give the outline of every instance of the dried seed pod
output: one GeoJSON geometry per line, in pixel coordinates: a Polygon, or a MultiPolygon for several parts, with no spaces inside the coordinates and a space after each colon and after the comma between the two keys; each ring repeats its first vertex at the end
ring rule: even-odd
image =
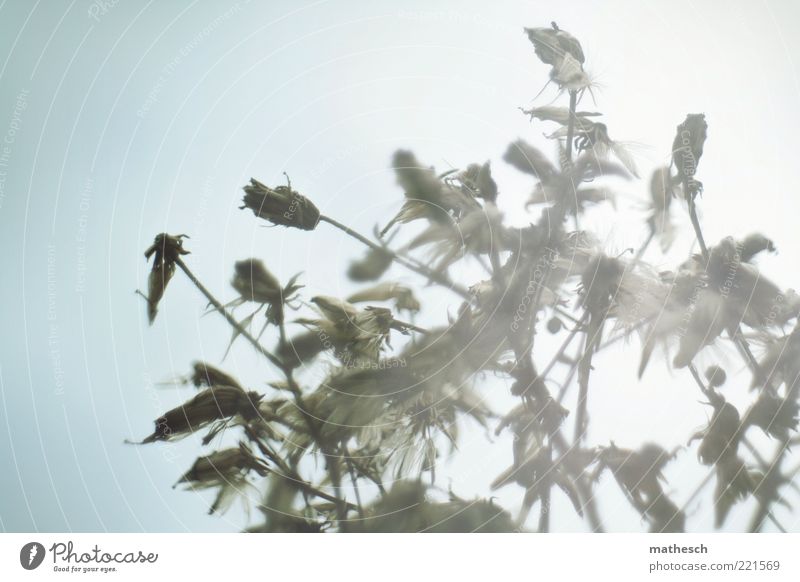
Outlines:
{"type": "Polygon", "coordinates": [[[269,322],[279,325],[284,321],[284,304],[293,299],[296,293],[303,286],[295,284],[299,274],[294,276],[285,287],[281,287],[278,279],[267,270],[262,261],[255,259],[246,259],[235,263],[234,274],[231,284],[240,295],[239,303],[247,301],[267,305],[267,317],[269,322]]]}
{"type": "Polygon", "coordinates": [[[153,265],[148,280],[148,294],[146,298],[148,305],[148,317],[150,325],[154,322],[158,309],[158,305],[164,294],[167,285],[175,272],[175,262],[182,255],[190,254],[182,246],[184,237],[188,239],[188,235],[170,235],[166,233],[161,233],[155,237],[153,244],[145,252],[145,258],[149,260],[153,256],[153,265]]]}
{"type": "Polygon", "coordinates": [[[696,438],[702,438],[698,451],[698,457],[703,464],[710,465],[722,462],[726,459],[736,456],[740,439],[742,435],[740,417],[737,409],[720,396],[712,392],[712,400],[711,404],[714,408],[714,412],[707,428],[699,433],[693,436],[690,442],[696,438]]]}
{"type": "Polygon", "coordinates": [[[231,284],[244,300],[259,303],[267,304],[280,303],[282,290],[278,279],[267,270],[262,261],[255,259],[247,259],[236,262],[234,266],[235,273],[231,284]]]}
{"type": "Polygon", "coordinates": [[[274,189],[267,186],[252,177],[250,184],[243,187],[245,194],[241,209],[248,208],[257,216],[278,225],[297,228],[310,231],[315,229],[320,219],[320,213],[318,209],[309,199],[292,189],[290,181],[286,186],[278,186],[274,189]]]}
{"type": "Polygon", "coordinates": [[[546,64],[551,65],[550,77],[562,88],[567,88],[571,90],[580,90],[589,86],[589,80],[583,69],[585,58],[581,45],[575,37],[559,28],[554,21],[549,28],[529,28],[523,29],[532,43],[539,59],[546,64]]]}
{"type": "Polygon", "coordinates": [[[672,148],[672,160],[678,172],[678,177],[686,189],[686,195],[693,198],[702,190],[702,183],[695,179],[698,165],[702,155],[708,127],[704,114],[688,114],[684,122],[677,127],[677,131],[672,148]]]}
{"type": "Polygon", "coordinates": [[[542,27],[536,28],[525,28],[524,30],[533,45],[536,53],[542,62],[555,67],[568,55],[572,56],[576,61],[582,64],[585,62],[585,56],[578,40],[573,36],[565,31],[560,29],[556,23],[552,21],[551,28],[542,27]]]}
{"type": "Polygon", "coordinates": [[[143,440],[141,444],[181,437],[201,429],[213,421],[228,418],[239,415],[246,421],[259,417],[258,404],[264,396],[254,392],[246,392],[240,388],[231,386],[216,386],[202,391],[193,398],[185,403],[168,411],[154,421],[155,427],[154,432],[143,440]]]}

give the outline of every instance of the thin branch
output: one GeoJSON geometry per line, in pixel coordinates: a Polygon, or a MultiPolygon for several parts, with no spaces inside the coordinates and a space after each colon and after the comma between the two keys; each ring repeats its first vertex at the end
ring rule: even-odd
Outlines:
{"type": "Polygon", "coordinates": [[[222,314],[231,326],[241,335],[262,355],[278,368],[282,368],[282,361],[261,345],[258,340],[249,333],[225,308],[196,277],[179,256],[175,262],[215,309],[217,311],[222,314]]]}

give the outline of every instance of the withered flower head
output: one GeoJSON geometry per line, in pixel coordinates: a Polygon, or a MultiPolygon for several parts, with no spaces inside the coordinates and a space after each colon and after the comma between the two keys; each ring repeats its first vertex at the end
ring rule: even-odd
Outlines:
{"type": "Polygon", "coordinates": [[[358,303],[374,301],[385,301],[394,300],[397,310],[404,310],[415,313],[421,310],[421,306],[411,288],[394,282],[383,282],[373,287],[363,290],[352,295],[348,298],[348,302],[353,303],[358,303]]]}
{"type": "Polygon", "coordinates": [[[620,483],[634,496],[640,489],[645,496],[660,489],[659,482],[665,480],[662,473],[663,467],[675,456],[656,444],[650,443],[643,445],[641,449],[635,451],[617,448],[613,443],[608,447],[604,447],[600,449],[599,459],[602,465],[611,470],[620,483]]]}
{"type": "Polygon", "coordinates": [[[361,309],[346,301],[337,298],[325,296],[316,296],[311,299],[322,317],[313,319],[302,318],[296,321],[311,328],[325,349],[332,349],[337,357],[348,365],[364,360],[374,362],[378,360],[385,343],[388,345],[390,332],[393,329],[407,335],[410,330],[423,332],[423,330],[405,322],[395,320],[390,309],[371,306],[361,309]]]}
{"type": "Polygon", "coordinates": [[[215,367],[205,362],[199,361],[193,363],[193,371],[191,375],[188,379],[196,387],[231,386],[241,388],[241,386],[237,380],[230,375],[215,367]]]}
{"type": "Polygon", "coordinates": [[[403,188],[406,200],[398,213],[379,234],[383,237],[396,223],[406,223],[420,219],[426,219],[435,223],[451,224],[453,219],[457,219],[472,210],[481,208],[474,195],[441,180],[431,168],[421,165],[411,151],[399,150],[394,154],[392,164],[397,177],[397,183],[403,188]]]}
{"type": "Polygon", "coordinates": [[[714,408],[714,412],[707,428],[693,436],[690,442],[697,438],[702,438],[698,451],[698,457],[703,464],[708,465],[723,463],[728,459],[736,457],[739,443],[742,435],[740,416],[737,409],[722,397],[714,392],[709,392],[710,403],[714,408]]]}
{"type": "Polygon", "coordinates": [[[285,287],[281,287],[278,279],[267,270],[262,261],[255,259],[246,259],[235,263],[234,268],[235,272],[231,284],[240,295],[240,301],[248,301],[268,305],[267,317],[270,322],[278,324],[283,323],[283,307],[286,302],[291,300],[302,285],[297,285],[296,281],[299,275],[294,276],[285,287]]]}
{"type": "Polygon", "coordinates": [[[208,486],[221,485],[236,479],[240,475],[245,474],[252,470],[260,476],[265,476],[269,472],[269,468],[265,461],[254,456],[251,450],[244,442],[240,442],[238,447],[233,447],[216,451],[209,455],[197,459],[192,466],[181,478],[177,483],[190,483],[208,486]]]}
{"type": "Polygon", "coordinates": [[[152,326],[157,313],[158,305],[168,284],[175,272],[175,262],[182,255],[190,254],[182,247],[183,239],[189,237],[185,235],[170,235],[166,233],[161,233],[155,237],[153,244],[145,252],[145,258],[149,259],[153,257],[153,265],[148,280],[148,293],[147,297],[149,322],[152,326]]]}
{"type": "Polygon", "coordinates": [[[575,37],[559,28],[554,21],[549,28],[544,27],[534,28],[525,28],[524,31],[534,46],[535,51],[540,60],[552,67],[550,74],[551,78],[558,83],[561,88],[566,87],[570,89],[582,89],[589,85],[588,79],[583,69],[585,58],[581,45],[575,37]]]}
{"type": "Polygon", "coordinates": [[[363,258],[351,262],[346,275],[353,281],[359,282],[372,281],[379,279],[391,265],[393,260],[392,254],[387,250],[379,248],[369,248],[363,258]]]}
{"type": "Polygon", "coordinates": [[[791,431],[797,431],[798,425],[798,414],[800,406],[793,396],[782,398],[770,392],[765,390],[760,395],[746,416],[745,422],[759,427],[769,435],[776,438],[787,439],[791,431]]]}
{"type": "Polygon", "coordinates": [[[595,479],[606,469],[610,470],[621,488],[625,491],[630,502],[650,523],[652,532],[670,532],[683,531],[685,523],[685,514],[665,495],[661,483],[666,481],[662,472],[664,466],[676,455],[666,451],[658,445],[650,443],[635,451],[617,448],[612,442],[610,446],[601,448],[598,455],[598,467],[595,473],[595,479]]]}
{"type": "Polygon", "coordinates": [[[278,225],[297,228],[310,231],[315,229],[320,219],[320,210],[307,198],[291,188],[290,182],[285,186],[278,186],[273,189],[251,177],[250,184],[243,187],[245,194],[241,209],[250,208],[256,216],[278,225]]]}
{"type": "Polygon", "coordinates": [[[218,494],[208,513],[224,513],[232,504],[236,497],[241,496],[245,501],[249,490],[253,490],[253,486],[246,478],[251,471],[262,477],[266,476],[269,472],[269,467],[265,461],[254,456],[248,446],[241,441],[238,447],[224,449],[207,456],[198,458],[193,465],[176,484],[186,483],[189,487],[197,489],[218,488],[218,494]]]}
{"type": "Polygon", "coordinates": [[[142,444],[182,437],[201,429],[214,421],[229,418],[238,415],[247,422],[259,416],[258,405],[264,396],[254,392],[246,392],[240,388],[232,386],[215,386],[204,390],[185,403],[168,411],[154,421],[155,427],[154,432],[140,443],[142,444]]]}
{"type": "Polygon", "coordinates": [[[493,203],[495,202],[498,194],[498,190],[497,185],[491,174],[491,166],[489,160],[482,164],[475,163],[471,164],[463,171],[458,173],[456,178],[461,187],[474,196],[493,203]]]}
{"type": "MultiPolygon", "coordinates": [[[[538,182],[527,205],[545,203],[566,206],[569,212],[578,212],[587,204],[601,202],[607,200],[614,204],[614,195],[610,190],[600,187],[585,188],[576,186],[602,176],[619,176],[627,179],[635,170],[635,165],[623,148],[614,151],[617,157],[623,156],[625,163],[632,169],[627,169],[607,159],[606,154],[612,142],[591,146],[593,151],[582,153],[574,163],[565,163],[565,158],[561,158],[561,167],[557,168],[540,150],[520,139],[509,145],[503,159],[520,171],[536,177],[538,182]],[[602,145],[603,151],[595,151],[598,145],[602,145]]],[[[558,131],[553,137],[561,136],[558,131]]]]}
{"type": "Polygon", "coordinates": [[[617,295],[625,268],[619,259],[601,253],[592,259],[581,275],[581,289],[583,296],[583,303],[587,310],[594,314],[605,316],[615,296],[617,295]]]}
{"type": "Polygon", "coordinates": [[[525,32],[534,46],[535,52],[543,63],[555,66],[567,55],[571,56],[582,65],[586,60],[579,41],[573,36],[560,28],[554,21],[550,27],[524,28],[525,32]]]}
{"type": "MultiPolygon", "coordinates": [[[[612,152],[632,175],[639,177],[634,159],[625,146],[611,139],[609,135],[607,126],[603,123],[591,120],[590,117],[595,117],[602,114],[595,112],[576,112],[573,123],[573,142],[577,151],[581,152],[589,151],[596,156],[606,159],[612,152]]],[[[556,122],[562,127],[545,136],[551,139],[562,139],[568,136],[569,130],[570,110],[566,108],[553,106],[545,106],[522,111],[534,119],[556,122]]]]}
{"type": "Polygon", "coordinates": [[[364,357],[371,360],[377,360],[384,344],[388,341],[393,319],[390,310],[384,308],[368,307],[363,310],[359,310],[350,303],[333,298],[322,296],[318,296],[311,299],[326,319],[318,322],[318,328],[320,332],[328,334],[338,354],[347,359],[351,357],[364,357]]]}
{"type": "Polygon", "coordinates": [[[414,249],[425,246],[431,247],[431,258],[433,270],[439,272],[443,271],[466,254],[480,255],[504,250],[507,235],[502,223],[502,214],[494,204],[467,213],[451,223],[440,224],[436,223],[432,224],[408,243],[407,248],[414,249]]]}

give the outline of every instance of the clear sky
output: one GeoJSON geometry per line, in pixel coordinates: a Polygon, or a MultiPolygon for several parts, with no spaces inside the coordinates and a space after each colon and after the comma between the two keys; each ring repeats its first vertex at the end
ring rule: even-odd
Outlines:
{"type": "MultiPolygon", "coordinates": [[[[192,393],[158,386],[199,359],[219,362],[231,332],[213,315],[201,318],[205,301],[178,275],[170,286],[156,325],[148,327],[142,301],[133,291],[146,285],[147,266],[142,253],[157,232],[189,233],[190,264],[211,289],[228,299],[233,261],[258,256],[283,280],[301,270],[308,294],[345,295],[350,288],[343,273],[358,244],[323,226],[310,234],[260,227],[250,213],[239,212],[240,188],[252,175],[268,183],[282,183],[282,171],[325,212],[368,233],[398,208],[401,196],[388,165],[394,149],[412,148],[420,159],[442,170],[492,158],[503,210],[518,225],[531,219],[522,209],[532,184],[499,159],[508,143],[521,136],[550,151],[539,125],[532,125],[516,108],[530,105],[548,76],[521,29],[556,22],[581,40],[598,91],[583,107],[604,112],[612,138],[631,144],[644,175],[667,158],[676,126],[688,112],[704,112],[711,128],[699,174],[706,187],[700,206],[707,239],[764,230],[781,251],[761,262],[765,273],[788,287],[798,287],[800,175],[797,171],[799,5],[792,1],[433,1],[108,2],[56,1],[0,0],[0,239],[2,251],[0,387],[0,530],[228,531],[245,524],[237,510],[222,518],[205,516],[209,498],[170,489],[200,449],[194,438],[171,446],[132,447],[122,441],[147,435],[154,418],[192,393]]],[[[654,361],[641,384],[635,380],[635,340],[627,350],[597,357],[592,396],[593,443],[635,446],[648,439],[673,447],[707,419],[689,378],[654,361]]],[[[462,456],[445,470],[461,496],[487,495],[487,483],[511,462],[507,441],[486,445],[483,430],[468,431],[462,456]]],[[[611,251],[639,245],[645,235],[642,206],[647,193],[645,182],[620,184],[620,217],[598,209],[593,222],[611,251]]],[[[224,363],[252,387],[263,387],[274,375],[242,343],[224,363]]],[[[690,450],[668,470],[680,502],[702,477],[690,450]]],[[[600,488],[614,510],[606,519],[616,529],[640,529],[640,521],[606,479],[600,488]]],[[[689,252],[690,225],[680,216],[682,239],[668,258],[652,252],[647,257],[667,269],[689,252]]],[[[432,292],[424,316],[433,323],[457,307],[457,298],[432,292]]],[[[570,530],[584,527],[557,495],[553,527],[570,530]]],[[[711,355],[731,362],[731,373],[742,387],[747,379],[732,350],[720,349],[711,355]]],[[[709,503],[691,508],[695,527],[711,528],[709,503]]],[[[744,528],[753,504],[735,509],[728,527],[744,528]]],[[[520,490],[501,490],[500,502],[515,511],[520,490]]],[[[780,514],[787,529],[800,530],[798,515],[780,514]]],[[[545,105],[556,95],[551,86],[536,102],[545,105]]],[[[415,281],[400,270],[394,278],[415,281]]]]}

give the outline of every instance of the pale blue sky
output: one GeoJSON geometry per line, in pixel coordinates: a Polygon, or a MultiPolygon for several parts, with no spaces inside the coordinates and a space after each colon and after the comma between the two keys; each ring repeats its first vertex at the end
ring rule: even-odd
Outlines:
{"type": "MultiPolygon", "coordinates": [[[[258,255],[283,279],[302,270],[308,294],[344,295],[350,287],[342,275],[356,244],[323,226],[312,234],[260,227],[249,213],[239,212],[240,187],[252,176],[275,184],[283,171],[326,212],[366,232],[396,211],[401,195],[388,168],[392,151],[405,146],[442,170],[492,158],[505,212],[519,225],[529,220],[521,208],[531,183],[499,161],[506,144],[520,136],[550,148],[516,108],[529,105],[546,80],[547,69],[538,62],[521,28],[556,22],[580,38],[598,86],[597,102],[615,139],[632,143],[644,175],[666,159],[676,126],[688,112],[705,112],[711,129],[700,173],[707,189],[700,204],[708,240],[763,229],[782,252],[763,261],[765,272],[787,286],[799,287],[795,267],[800,248],[796,142],[799,126],[797,8],[796,2],[709,1],[497,2],[413,1],[119,2],[94,20],[89,1],[0,1],[0,141],[0,240],[3,251],[0,302],[4,329],[0,356],[0,530],[228,531],[244,525],[238,511],[222,518],[204,516],[208,499],[169,488],[200,451],[195,439],[172,446],[130,447],[122,440],[146,435],[154,418],[189,394],[155,386],[201,357],[218,363],[230,334],[223,321],[211,316],[199,319],[205,301],[178,275],[170,287],[157,323],[149,328],[135,288],[144,286],[148,268],[141,254],[159,231],[191,234],[189,262],[208,286],[224,298],[233,297],[228,285],[233,261],[258,255]]],[[[706,420],[695,389],[684,373],[671,376],[656,364],[639,384],[630,357],[612,353],[596,359],[593,442],[635,446],[647,438],[673,447],[706,420]]],[[[460,495],[487,494],[487,483],[511,462],[507,442],[486,445],[482,430],[468,434],[461,457],[445,470],[460,495]]],[[[645,234],[640,211],[646,183],[622,184],[622,218],[598,211],[596,222],[610,249],[638,246],[645,234]]],[[[256,389],[274,374],[241,344],[225,364],[256,389]]],[[[669,471],[682,498],[702,476],[689,450],[669,471]]],[[[601,490],[620,509],[607,519],[619,529],[639,529],[640,521],[606,480],[601,490]]],[[[438,322],[458,305],[454,297],[432,292],[425,315],[438,322]]],[[[582,529],[564,499],[556,498],[554,527],[582,529]]],[[[683,239],[671,257],[649,256],[667,268],[688,251],[688,222],[681,218],[683,239]]],[[[708,503],[693,515],[697,528],[711,527],[708,503]]],[[[516,510],[520,490],[502,490],[500,502],[516,510]]],[[[733,513],[729,527],[743,528],[752,505],[733,513]]],[[[800,530],[797,515],[785,514],[784,526],[800,530]]],[[[536,103],[545,104],[555,93],[550,88],[536,103]]],[[[748,374],[732,367],[742,387],[748,374]]],[[[395,277],[415,281],[400,270],[395,277]]]]}

